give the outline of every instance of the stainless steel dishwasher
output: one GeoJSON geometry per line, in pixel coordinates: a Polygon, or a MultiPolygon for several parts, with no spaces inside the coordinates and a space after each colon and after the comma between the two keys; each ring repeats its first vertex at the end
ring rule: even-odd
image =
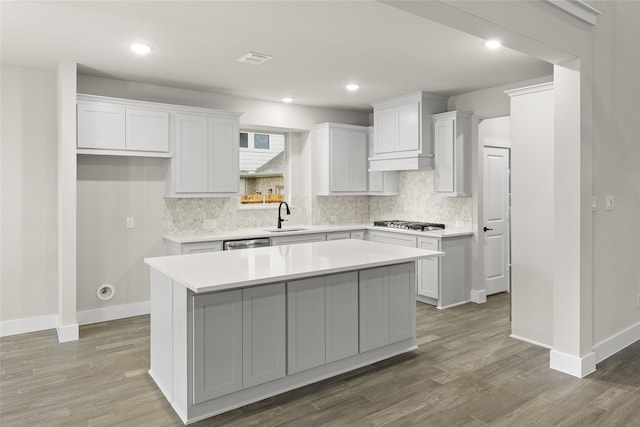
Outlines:
{"type": "Polygon", "coordinates": [[[262,247],[266,247],[270,246],[270,238],[257,238],[253,239],[231,240],[223,242],[223,250],[234,250],[250,248],[262,247]]]}

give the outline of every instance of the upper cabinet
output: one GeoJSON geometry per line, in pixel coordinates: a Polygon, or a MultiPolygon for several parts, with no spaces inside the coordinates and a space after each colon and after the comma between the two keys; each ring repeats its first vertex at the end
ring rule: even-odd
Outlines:
{"type": "MultiPolygon", "coordinates": [[[[371,195],[399,195],[399,173],[396,171],[370,171],[368,173],[368,193],[371,195]]],[[[369,158],[373,157],[374,151],[374,127],[370,126],[368,129],[368,156],[369,158]]]]}
{"type": "Polygon", "coordinates": [[[433,115],[435,160],[435,176],[434,183],[436,192],[442,195],[451,196],[469,196],[471,192],[471,163],[472,113],[452,111],[445,113],[433,115]]]}
{"type": "Polygon", "coordinates": [[[316,195],[367,194],[367,127],[328,123],[315,126],[314,157],[314,186],[316,195]]]}
{"type": "Polygon", "coordinates": [[[166,198],[227,196],[238,194],[239,188],[239,115],[235,113],[214,112],[209,110],[200,110],[189,112],[176,112],[174,121],[173,156],[166,182],[166,198]]]}
{"type": "Polygon", "coordinates": [[[77,146],[79,154],[122,155],[127,156],[170,157],[169,148],[169,122],[170,114],[167,108],[161,104],[157,104],[119,99],[84,95],[77,95],[77,146]]]}
{"type": "Polygon", "coordinates": [[[374,135],[373,154],[369,159],[369,170],[374,171],[425,170],[433,169],[432,115],[447,110],[447,98],[423,92],[418,92],[407,95],[373,103],[374,113],[374,135]]]}
{"type": "Polygon", "coordinates": [[[398,172],[373,172],[368,170],[368,157],[373,153],[373,144],[372,139],[373,127],[368,127],[329,123],[324,123],[315,126],[313,167],[314,195],[397,195],[399,191],[398,172]]]}

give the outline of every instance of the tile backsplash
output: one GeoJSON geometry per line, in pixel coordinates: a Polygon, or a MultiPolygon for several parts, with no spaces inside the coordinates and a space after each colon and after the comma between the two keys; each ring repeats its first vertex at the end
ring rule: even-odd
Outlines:
{"type": "MultiPolygon", "coordinates": [[[[337,196],[319,197],[303,196],[293,197],[290,204],[291,212],[286,225],[366,223],[370,223],[374,220],[395,219],[443,223],[449,228],[455,228],[457,222],[462,222],[466,228],[471,227],[472,217],[472,198],[443,197],[433,191],[433,171],[400,172],[400,196],[337,196]]],[[[219,198],[165,199],[164,233],[179,232],[200,231],[204,229],[206,220],[215,220],[214,230],[222,231],[249,228],[275,227],[277,216],[276,207],[258,208],[239,208],[238,197],[219,198]]]]}
{"type": "Polygon", "coordinates": [[[434,192],[433,171],[406,171],[399,174],[400,195],[391,197],[376,196],[369,199],[369,216],[371,220],[396,219],[440,223],[444,223],[447,228],[455,228],[457,222],[462,222],[464,228],[470,228],[472,221],[472,197],[444,197],[434,192]]]}

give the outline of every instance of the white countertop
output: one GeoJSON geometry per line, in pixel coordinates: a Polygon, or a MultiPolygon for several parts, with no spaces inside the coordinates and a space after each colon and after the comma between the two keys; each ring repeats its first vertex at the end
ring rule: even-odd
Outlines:
{"type": "Polygon", "coordinates": [[[370,223],[365,223],[361,224],[320,225],[306,226],[307,225],[283,227],[285,231],[277,232],[269,231],[268,226],[261,229],[246,229],[226,231],[209,231],[185,232],[170,233],[164,236],[165,240],[181,244],[198,242],[231,240],[270,237],[319,233],[325,233],[345,231],[364,230],[371,230],[384,231],[421,236],[443,238],[470,235],[474,235],[473,231],[464,229],[446,229],[443,231],[425,231],[405,230],[383,227],[374,226],[370,223]],[[301,230],[289,230],[289,229],[303,228],[301,230]]]}
{"type": "Polygon", "coordinates": [[[144,259],[146,264],[196,293],[234,289],[243,287],[329,274],[412,261],[418,259],[444,255],[442,252],[384,244],[354,239],[332,241],[247,249],[240,250],[148,258],[144,259]]]}

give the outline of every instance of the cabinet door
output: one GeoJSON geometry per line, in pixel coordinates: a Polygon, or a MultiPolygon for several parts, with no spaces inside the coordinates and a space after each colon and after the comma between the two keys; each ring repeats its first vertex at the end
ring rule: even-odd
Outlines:
{"type": "Polygon", "coordinates": [[[209,118],[210,152],[210,166],[208,186],[208,191],[216,193],[237,193],[239,190],[239,130],[237,120],[218,118],[209,118]]]}
{"type": "Polygon", "coordinates": [[[169,152],[169,113],[161,111],[138,109],[127,108],[126,113],[126,150],[133,150],[144,151],[169,152]]]}
{"type": "Polygon", "coordinates": [[[389,301],[388,268],[384,267],[371,269],[363,270],[359,272],[359,300],[360,304],[359,319],[359,350],[361,353],[389,344],[389,301]]]}
{"type": "Polygon", "coordinates": [[[347,169],[349,173],[349,183],[350,191],[361,192],[366,192],[367,190],[368,167],[367,152],[367,137],[366,132],[362,131],[363,132],[350,132],[349,147],[349,164],[347,169]]]}
{"type": "Polygon", "coordinates": [[[208,135],[208,125],[206,116],[183,114],[175,114],[175,147],[173,160],[174,164],[175,193],[203,193],[208,191],[209,148],[208,135]]]}
{"type": "MultiPolygon", "coordinates": [[[[418,261],[419,268],[418,287],[417,294],[435,299],[439,299],[439,283],[438,268],[439,258],[435,257],[436,258],[423,259],[418,261]]],[[[438,239],[418,238],[418,247],[423,249],[438,250],[438,239]]]]}
{"type": "Polygon", "coordinates": [[[407,151],[418,150],[421,148],[420,133],[420,104],[416,101],[403,106],[397,107],[396,113],[397,115],[397,151],[407,151]]]}
{"type": "Polygon", "coordinates": [[[350,182],[350,140],[351,134],[348,130],[340,129],[330,129],[330,162],[330,191],[335,192],[342,192],[351,191],[350,182]]]}
{"type": "Polygon", "coordinates": [[[193,405],[242,389],[242,291],[233,291],[200,295],[193,297],[193,368],[192,373],[193,395],[193,405]]]}
{"type": "Polygon", "coordinates": [[[394,108],[387,108],[383,109],[378,109],[374,111],[374,120],[375,126],[374,131],[375,135],[374,144],[374,150],[375,154],[384,153],[388,153],[396,151],[396,141],[397,137],[396,124],[396,112],[394,108]]]}
{"type": "Polygon", "coordinates": [[[454,145],[455,139],[455,118],[443,118],[435,121],[434,128],[435,181],[436,192],[453,192],[455,183],[454,180],[455,149],[454,145]]]}
{"type": "Polygon", "coordinates": [[[77,106],[77,148],[124,150],[126,147],[125,139],[126,135],[125,130],[125,108],[120,106],[104,103],[79,102],[77,106]]]}
{"type": "Polygon", "coordinates": [[[314,278],[294,281],[287,283],[287,371],[289,375],[325,364],[325,281],[323,277],[314,278]]]}
{"type": "Polygon", "coordinates": [[[285,376],[285,313],[286,307],[284,282],[271,285],[260,286],[243,290],[243,308],[242,312],[243,322],[243,387],[247,388],[285,376]]]}
{"type": "Polygon", "coordinates": [[[358,354],[358,272],[350,272],[342,274],[332,275],[325,277],[325,302],[326,312],[325,316],[326,346],[325,356],[327,363],[358,354]]]}
{"type": "Polygon", "coordinates": [[[389,267],[388,283],[389,285],[389,342],[392,343],[413,337],[415,332],[415,264],[413,262],[404,264],[394,265],[389,267]]]}

